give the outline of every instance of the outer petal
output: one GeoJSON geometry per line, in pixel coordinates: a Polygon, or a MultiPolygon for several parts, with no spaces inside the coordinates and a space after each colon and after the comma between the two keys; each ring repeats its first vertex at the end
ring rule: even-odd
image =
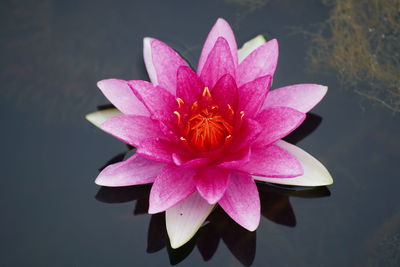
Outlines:
{"type": "Polygon", "coordinates": [[[145,184],[154,182],[155,178],[161,171],[165,164],[164,164],[146,159],[136,154],[124,161],[110,165],[103,169],[96,179],[95,183],[102,186],[116,187],[119,186],[128,186],[141,184],[145,184]]]}
{"type": "Polygon", "coordinates": [[[187,66],[187,64],[180,56],[180,55],[167,45],[164,43],[158,40],[150,38],[144,38],[144,57],[146,68],[148,72],[150,80],[154,85],[158,85],[166,89],[175,95],[176,87],[176,75],[177,71],[180,66],[187,66]]]}
{"type": "Polygon", "coordinates": [[[203,68],[206,63],[207,59],[219,37],[223,37],[227,41],[233,61],[234,66],[237,66],[237,45],[235,39],[234,34],[231,28],[227,22],[223,18],[219,18],[209,33],[204,45],[202,51],[197,69],[197,73],[200,75],[202,72],[203,68]]]}
{"type": "Polygon", "coordinates": [[[279,53],[277,40],[273,39],[259,47],[255,50],[242,61],[239,65],[237,71],[237,80],[238,86],[240,86],[255,79],[259,77],[268,75],[273,76],[277,65],[278,57],[279,53]]]}
{"type": "Polygon", "coordinates": [[[277,179],[277,178],[262,177],[254,176],[254,179],[267,182],[281,184],[301,186],[324,186],[332,184],[333,180],[327,169],[315,158],[300,148],[281,140],[275,143],[292,154],[299,160],[302,165],[304,170],[304,174],[300,176],[288,179],[282,178],[277,179]]]}
{"type": "Polygon", "coordinates": [[[276,89],[270,92],[265,102],[264,101],[263,109],[273,106],[285,106],[293,108],[305,113],[311,110],[314,106],[320,102],[327,92],[328,87],[324,86],[315,84],[297,84],[276,89]]]}
{"type": "Polygon", "coordinates": [[[112,104],[114,104],[121,112],[125,114],[138,115],[144,115],[148,117],[149,113],[142,103],[141,103],[133,93],[129,86],[128,87],[127,81],[116,79],[109,79],[103,80],[98,82],[97,85],[102,92],[112,104]]]}
{"type": "Polygon", "coordinates": [[[187,157],[181,154],[179,154],[173,153],[172,156],[173,162],[176,163],[174,164],[183,168],[192,168],[196,167],[203,166],[210,162],[210,159],[208,158],[197,158],[187,157]]]}
{"type": "Polygon", "coordinates": [[[198,97],[201,93],[204,87],[202,82],[194,71],[190,67],[186,66],[183,66],[178,69],[177,76],[177,89],[176,96],[181,98],[186,104],[191,105],[195,101],[196,101],[198,97]]]}
{"type": "Polygon", "coordinates": [[[268,76],[263,76],[256,79],[241,86],[238,91],[239,93],[239,104],[238,111],[244,111],[246,117],[252,118],[261,108],[266,98],[271,85],[272,80],[271,76],[267,75],[268,76]]]}
{"type": "Polygon", "coordinates": [[[147,107],[151,114],[154,119],[160,121],[160,128],[165,135],[172,137],[176,129],[176,117],[173,112],[177,107],[177,102],[174,96],[170,92],[159,86],[155,87],[150,83],[143,81],[129,81],[129,84],[135,94],[143,103],[147,107]]]}
{"type": "Polygon", "coordinates": [[[219,165],[224,168],[233,169],[253,175],[270,177],[285,178],[293,177],[298,176],[303,174],[303,170],[301,165],[296,158],[289,153],[285,150],[275,145],[271,145],[264,147],[256,147],[252,148],[249,162],[242,162],[238,161],[234,162],[225,162],[219,165]]]}
{"type": "Polygon", "coordinates": [[[133,91],[140,101],[145,105],[152,115],[158,118],[168,117],[172,117],[173,112],[177,106],[177,103],[173,94],[161,87],[155,87],[150,83],[145,81],[137,80],[129,81],[129,85],[133,91]]]}
{"type": "Polygon", "coordinates": [[[108,133],[125,142],[133,146],[138,146],[141,141],[145,139],[154,138],[159,138],[161,133],[159,128],[158,123],[148,117],[143,116],[127,115],[124,115],[112,118],[100,125],[100,128],[108,133]]]}
{"type": "Polygon", "coordinates": [[[263,129],[261,133],[258,137],[255,145],[261,145],[263,146],[268,145],[284,137],[290,133],[300,125],[304,120],[306,116],[305,114],[294,109],[286,107],[272,107],[262,111],[256,118],[257,122],[261,125],[262,129],[263,129]]]}
{"type": "Polygon", "coordinates": [[[203,198],[207,200],[209,204],[214,204],[218,202],[225,192],[229,179],[231,171],[215,167],[206,167],[201,169],[197,173],[195,177],[196,185],[197,190],[203,198]]]}
{"type": "Polygon", "coordinates": [[[162,139],[147,139],[142,141],[139,145],[136,152],[146,158],[156,161],[173,164],[172,153],[185,153],[179,145],[172,143],[162,139]]]}
{"type": "Polygon", "coordinates": [[[219,37],[216,42],[213,48],[209,54],[207,60],[204,65],[201,71],[200,77],[206,87],[212,88],[221,77],[226,74],[230,74],[231,76],[235,77],[235,66],[234,62],[229,46],[228,42],[223,37],[219,37]]]}
{"type": "Polygon", "coordinates": [[[195,184],[193,178],[195,174],[195,170],[190,168],[181,168],[174,166],[170,165],[170,166],[165,167],[163,171],[158,175],[153,185],[150,193],[149,206],[149,213],[152,214],[156,213],[161,212],[170,208],[181,201],[185,199],[195,191],[195,184]]]}
{"type": "Polygon", "coordinates": [[[258,227],[260,219],[260,201],[257,186],[250,175],[236,173],[232,173],[232,176],[228,184],[228,186],[224,195],[218,203],[230,217],[243,227],[250,231],[254,231],[258,227]]]}
{"type": "Polygon", "coordinates": [[[257,36],[243,44],[243,46],[239,49],[238,50],[238,63],[240,63],[252,52],[259,47],[265,43],[266,43],[266,39],[261,35],[259,35],[257,36]]]}
{"type": "Polygon", "coordinates": [[[192,195],[166,211],[166,223],[167,231],[170,241],[172,248],[177,248],[183,245],[191,239],[195,234],[201,226],[211,212],[215,205],[208,204],[196,191],[192,195]]]}
{"type": "Polygon", "coordinates": [[[100,125],[109,119],[115,117],[122,115],[124,115],[118,109],[114,108],[109,108],[111,109],[107,109],[101,110],[87,114],[85,117],[88,121],[95,125],[95,126],[100,127],[100,125]]]}

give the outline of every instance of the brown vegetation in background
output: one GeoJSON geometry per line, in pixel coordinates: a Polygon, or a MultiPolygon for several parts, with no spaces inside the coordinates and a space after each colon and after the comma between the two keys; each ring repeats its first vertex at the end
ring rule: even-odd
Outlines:
{"type": "Polygon", "coordinates": [[[344,84],[353,88],[357,93],[375,101],[396,112],[400,112],[400,0],[335,0],[328,3],[333,5],[329,18],[317,34],[313,34],[311,50],[308,57],[313,68],[328,67],[337,70],[344,84]]]}

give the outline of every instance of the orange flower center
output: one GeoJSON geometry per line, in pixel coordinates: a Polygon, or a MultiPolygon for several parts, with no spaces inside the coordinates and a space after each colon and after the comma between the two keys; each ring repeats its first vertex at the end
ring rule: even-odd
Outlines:
{"type": "MultiPolygon", "coordinates": [[[[185,115],[181,117],[181,112],[175,111],[174,113],[177,117],[178,121],[178,125],[182,132],[181,141],[191,149],[201,152],[206,152],[211,151],[228,144],[231,142],[234,130],[232,123],[234,115],[234,111],[231,105],[227,105],[226,109],[221,110],[220,106],[215,103],[209,90],[206,86],[199,100],[199,101],[194,102],[190,108],[190,110],[186,110],[185,115]]],[[[185,110],[185,102],[179,98],[177,100],[179,109],[185,110]]]]}
{"type": "Polygon", "coordinates": [[[200,151],[208,151],[213,150],[219,147],[224,144],[232,138],[233,128],[224,118],[219,112],[219,108],[217,105],[213,105],[213,106],[202,109],[199,113],[191,115],[188,120],[187,124],[185,128],[185,134],[187,139],[191,145],[200,151]]]}

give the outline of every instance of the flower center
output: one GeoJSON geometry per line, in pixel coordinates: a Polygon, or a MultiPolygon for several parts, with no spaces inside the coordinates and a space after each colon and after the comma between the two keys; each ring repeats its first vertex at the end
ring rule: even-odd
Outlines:
{"type": "Polygon", "coordinates": [[[200,112],[196,114],[192,114],[189,118],[187,124],[185,128],[185,134],[187,139],[192,146],[201,151],[208,151],[213,150],[219,147],[224,144],[232,138],[233,127],[227,122],[219,112],[219,107],[216,105],[212,105],[214,106],[203,108],[200,112]]]}
{"type": "Polygon", "coordinates": [[[180,110],[174,112],[178,120],[178,125],[182,133],[181,141],[191,149],[201,152],[208,152],[229,144],[231,142],[234,129],[232,125],[234,114],[233,108],[229,105],[221,110],[220,106],[216,104],[208,88],[206,86],[198,101],[194,102],[189,109],[184,106],[184,101],[179,98],[177,99],[180,110]]]}

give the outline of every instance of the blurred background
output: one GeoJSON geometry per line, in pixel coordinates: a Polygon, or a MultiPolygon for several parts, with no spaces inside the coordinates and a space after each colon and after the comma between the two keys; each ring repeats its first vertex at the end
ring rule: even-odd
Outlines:
{"type": "Polygon", "coordinates": [[[184,266],[243,266],[400,266],[399,150],[400,110],[400,0],[212,0],[195,1],[173,0],[120,1],[2,0],[0,4],[0,65],[1,175],[0,265],[5,266],[166,266],[173,264],[184,266]],[[327,96],[310,114],[304,126],[288,138],[317,158],[329,169],[335,182],[332,186],[298,191],[266,185],[259,185],[264,216],[257,231],[251,234],[237,226],[218,209],[210,217],[209,222],[189,244],[178,250],[168,248],[163,215],[146,215],[149,186],[119,189],[100,188],[93,182],[99,171],[107,163],[121,161],[130,148],[96,128],[84,119],[84,115],[108,103],[96,86],[97,81],[105,78],[148,79],[142,58],[142,38],[148,36],[159,39],[171,45],[195,67],[206,36],[218,17],[226,18],[234,30],[239,45],[261,33],[268,39],[277,38],[280,46],[280,57],[273,88],[298,83],[319,83],[330,87],[327,96]]]}

